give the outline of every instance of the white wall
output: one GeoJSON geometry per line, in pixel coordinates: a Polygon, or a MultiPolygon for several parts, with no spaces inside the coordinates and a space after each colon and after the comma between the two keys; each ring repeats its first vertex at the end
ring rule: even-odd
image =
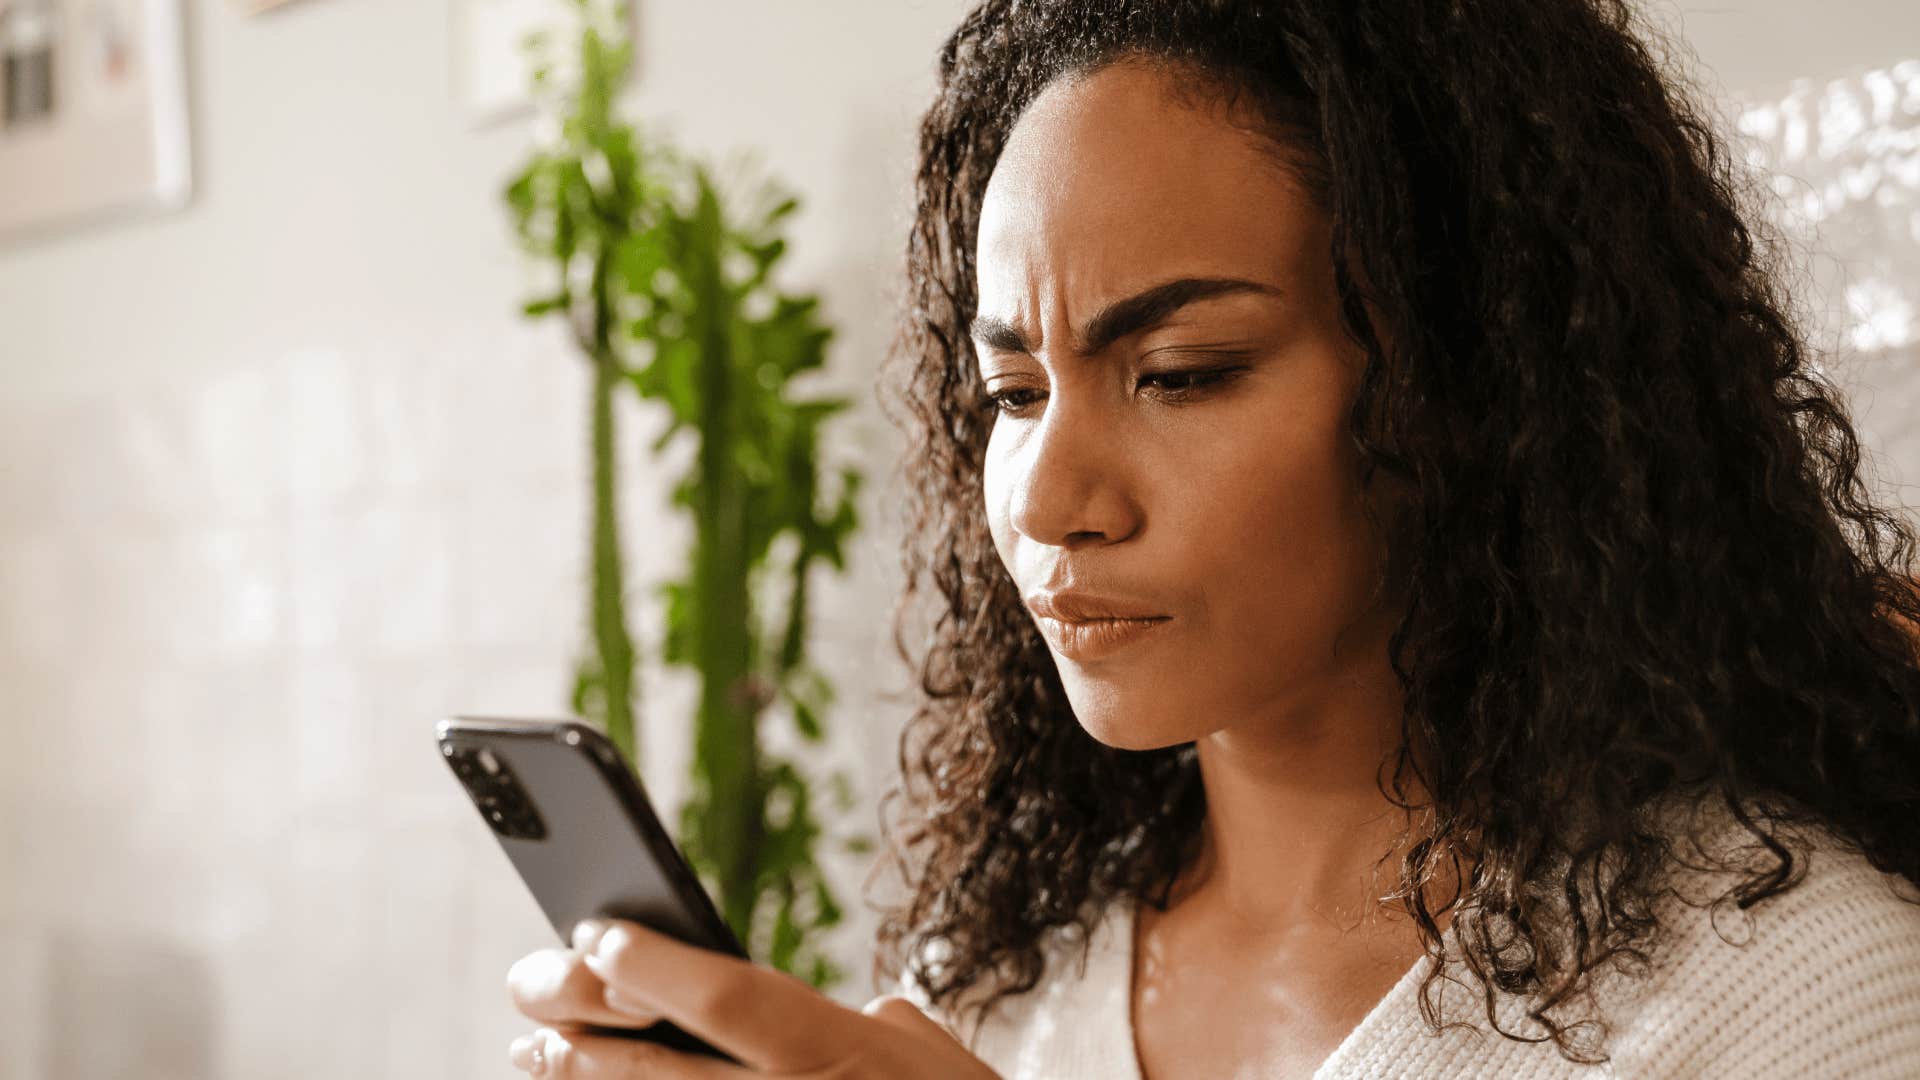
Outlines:
{"type": "MultiPolygon", "coordinates": [[[[48,233],[0,254],[0,898],[0,1072],[7,1077],[506,1077],[505,1044],[532,1025],[510,1008],[503,982],[509,964],[553,935],[431,749],[432,723],[454,712],[561,714],[583,611],[585,369],[556,327],[518,318],[527,282],[499,190],[528,154],[526,121],[475,131],[450,97],[446,0],[305,0],[253,19],[210,0],[188,10],[198,194],[186,212],[48,233]]],[[[839,334],[821,390],[859,398],[829,454],[866,467],[871,483],[849,578],[822,583],[815,649],[841,689],[829,759],[852,770],[863,812],[838,830],[869,829],[901,711],[884,614],[896,570],[882,487],[893,434],[870,402],[908,211],[913,126],[957,2],[643,3],[633,110],[712,159],[751,149],[805,200],[792,228],[786,282],[821,292],[839,334]]],[[[627,407],[624,469],[637,631],[655,646],[661,622],[645,585],[679,568],[686,532],[661,510],[667,479],[637,467],[658,418],[627,407]]],[[[662,803],[679,804],[691,685],[647,671],[648,783],[662,803]]],[[[839,942],[850,1004],[867,1000],[872,915],[857,901],[863,861],[832,861],[849,924],[839,942]]]]}
{"type": "Polygon", "coordinates": [[[1636,6],[1677,33],[1706,69],[1701,73],[1731,95],[1765,100],[1784,92],[1794,79],[1841,77],[1920,53],[1920,15],[1906,0],[1846,0],[1836,3],[1810,3],[1803,0],[1643,0],[1636,6]]]}
{"type": "MultiPolygon", "coordinates": [[[[529,1026],[505,1001],[506,966],[551,934],[428,750],[432,721],[455,711],[558,713],[581,612],[585,379],[557,328],[517,318],[525,280],[498,190],[527,152],[524,123],[473,131],[449,97],[445,0],[308,0],[250,19],[223,2],[188,0],[197,197],[185,212],[55,232],[0,250],[0,971],[0,1075],[12,1077],[509,1077],[504,1044],[529,1026]]],[[[913,125],[929,94],[936,47],[965,6],[959,0],[658,0],[644,5],[634,111],[714,157],[747,147],[804,195],[786,281],[822,291],[840,333],[824,387],[861,397],[833,452],[866,464],[874,481],[850,579],[827,584],[816,647],[842,689],[832,754],[854,771],[868,828],[905,708],[885,625],[896,560],[884,477],[893,437],[866,392],[885,337],[908,204],[913,125]]],[[[1686,5],[1685,34],[1730,90],[1766,97],[1801,75],[1843,74],[1920,52],[1905,3],[1810,7],[1783,3],[1686,5]]],[[[651,421],[628,409],[628,540],[641,582],[676,566],[685,533],[657,510],[665,480],[632,467],[651,421]]],[[[649,782],[663,802],[678,802],[688,686],[648,671],[649,782]]],[[[835,864],[852,922],[837,945],[854,976],[840,997],[862,1002],[871,918],[856,898],[863,865],[835,864]]],[[[642,601],[635,628],[657,633],[657,608],[642,601]]]]}

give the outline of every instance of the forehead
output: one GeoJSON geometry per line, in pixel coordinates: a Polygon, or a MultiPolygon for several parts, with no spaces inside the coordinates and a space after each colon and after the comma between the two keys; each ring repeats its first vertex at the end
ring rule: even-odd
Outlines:
{"type": "Polygon", "coordinates": [[[1264,136],[1229,118],[1224,109],[1191,104],[1174,94],[1173,75],[1145,65],[1121,63],[1083,77],[1059,80],[1038,96],[1015,126],[989,181],[981,210],[976,260],[982,309],[1022,307],[1027,291],[1047,283],[1093,304],[1110,291],[1190,273],[1276,280],[1323,238],[1305,195],[1277,163],[1264,136]]]}

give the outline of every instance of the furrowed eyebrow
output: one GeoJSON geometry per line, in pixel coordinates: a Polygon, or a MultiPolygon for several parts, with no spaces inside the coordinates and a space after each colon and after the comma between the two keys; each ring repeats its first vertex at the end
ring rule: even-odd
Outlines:
{"type": "MultiPolygon", "coordinates": [[[[1279,296],[1281,291],[1271,286],[1242,279],[1220,278],[1185,278],[1167,282],[1104,306],[1087,322],[1077,351],[1084,356],[1095,354],[1126,337],[1159,326],[1188,304],[1215,297],[1245,293],[1279,296]]],[[[1032,355],[1041,342],[1029,342],[1023,332],[1006,320],[993,316],[976,316],[968,331],[977,342],[997,350],[1032,355]]]]}

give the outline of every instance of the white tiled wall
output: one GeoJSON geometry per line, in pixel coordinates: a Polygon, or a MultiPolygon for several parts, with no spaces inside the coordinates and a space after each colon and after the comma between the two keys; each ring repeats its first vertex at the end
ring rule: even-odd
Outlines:
{"type": "MultiPolygon", "coordinates": [[[[0,668],[7,717],[0,806],[0,1075],[24,1077],[468,1077],[505,1074],[504,1043],[529,1024],[510,1009],[502,985],[507,966],[552,934],[432,747],[432,724],[452,713],[563,714],[584,603],[586,367],[554,331],[532,325],[459,348],[303,349],[172,394],[94,394],[54,409],[0,408],[14,453],[0,492],[0,668]]],[[[886,709],[882,624],[840,613],[880,608],[879,524],[856,548],[853,574],[823,581],[821,662],[839,677],[845,702],[824,761],[850,768],[869,794],[885,725],[861,726],[886,709]]],[[[621,409],[634,631],[656,639],[660,614],[648,586],[679,566],[687,530],[660,512],[667,478],[640,450],[658,421],[631,401],[621,409]]],[[[665,806],[679,804],[689,681],[644,669],[649,787],[665,806]]],[[[851,1004],[866,1000],[869,918],[857,899],[861,863],[830,859],[852,921],[838,952],[854,977],[837,992],[851,1004]]],[[[871,812],[835,827],[868,829],[871,812]]]]}
{"type": "MultiPolygon", "coordinates": [[[[432,748],[432,723],[453,713],[563,714],[585,606],[587,386],[583,364],[555,323],[527,324],[516,313],[539,279],[514,248],[501,188],[532,152],[526,118],[477,128],[451,92],[453,0],[305,0],[250,19],[224,0],[184,0],[197,193],[185,211],[78,226],[0,246],[0,973],[0,1076],[10,1080],[507,1077],[506,1042],[531,1026],[506,1000],[506,969],[552,933],[432,748]]],[[[870,401],[905,230],[914,121],[961,0],[731,0],[640,4],[637,67],[623,110],[714,162],[746,152],[802,196],[783,280],[819,293],[839,333],[816,389],[853,394],[860,406],[831,430],[828,458],[870,467],[851,574],[817,583],[816,655],[843,693],[821,764],[851,771],[860,808],[834,829],[870,829],[900,718],[902,673],[882,635],[896,557],[880,502],[892,435],[870,401]]],[[[680,457],[648,469],[649,419],[628,401],[621,462],[633,629],[651,649],[661,628],[648,586],[681,564],[688,533],[663,499],[680,457]]],[[[670,817],[682,798],[691,680],[649,668],[642,671],[645,780],[670,817]]],[[[864,1002],[873,916],[857,899],[865,859],[827,858],[849,922],[831,944],[852,977],[837,996],[864,1002]]]]}

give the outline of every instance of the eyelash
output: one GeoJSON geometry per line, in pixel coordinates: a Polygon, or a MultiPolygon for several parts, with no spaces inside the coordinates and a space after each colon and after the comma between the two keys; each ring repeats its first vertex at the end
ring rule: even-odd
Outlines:
{"type": "MultiPolygon", "coordinates": [[[[1144,386],[1149,380],[1169,378],[1184,378],[1190,381],[1187,386],[1167,390],[1161,395],[1164,400],[1179,402],[1208,387],[1216,385],[1246,369],[1239,367],[1213,369],[1175,370],[1146,373],[1139,381],[1144,386]]],[[[1012,395],[1035,392],[1032,388],[1015,388],[985,395],[980,402],[982,408],[1007,415],[1019,415],[1019,411],[1035,403],[1012,404],[1007,399],[1012,395]]]]}

